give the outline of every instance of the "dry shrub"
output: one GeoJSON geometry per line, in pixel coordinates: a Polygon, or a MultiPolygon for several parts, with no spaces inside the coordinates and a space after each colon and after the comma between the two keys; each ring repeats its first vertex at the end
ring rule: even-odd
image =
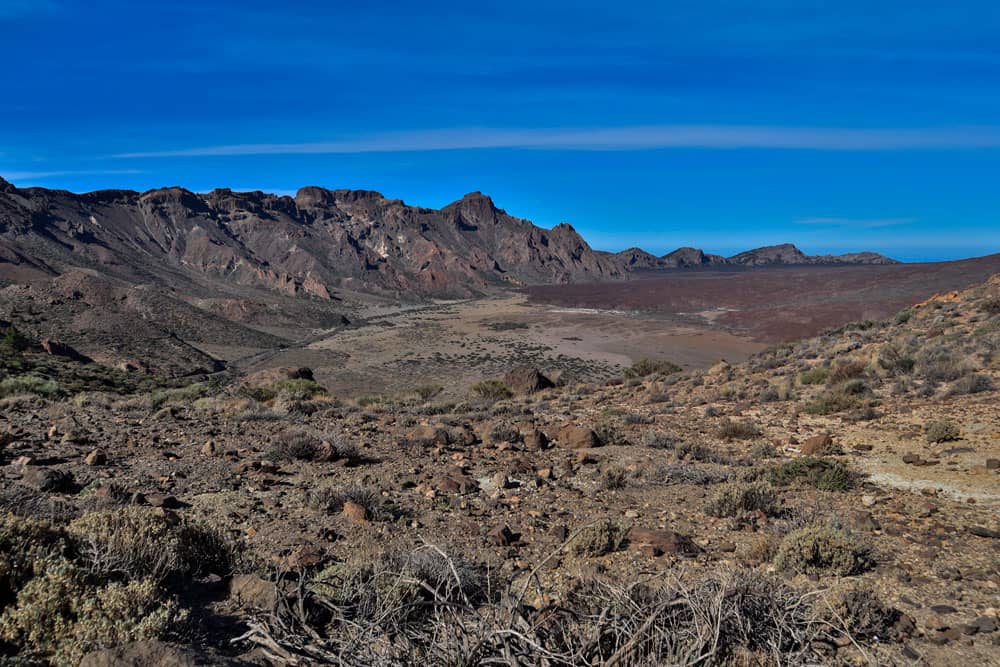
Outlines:
{"type": "Polygon", "coordinates": [[[858,574],[865,571],[874,565],[870,546],[860,541],[853,536],[839,529],[824,525],[813,525],[791,532],[781,542],[777,550],[774,561],[776,569],[797,573],[828,573],[843,576],[858,574]]]}
{"type": "Polygon", "coordinates": [[[864,376],[866,372],[866,363],[859,360],[847,360],[841,362],[834,366],[826,380],[827,384],[832,385],[836,385],[864,376]]]}
{"type": "MultiPolygon", "coordinates": [[[[771,665],[817,662],[817,640],[831,641],[837,630],[817,616],[812,599],[779,580],[751,570],[720,570],[682,578],[670,572],[630,585],[598,579],[583,579],[563,595],[561,605],[538,608],[523,602],[529,585],[517,580],[499,594],[473,597],[462,586],[468,570],[440,552],[445,565],[432,568],[452,583],[442,591],[430,576],[418,597],[410,587],[419,577],[395,574],[380,578],[392,569],[367,567],[361,576],[332,572],[301,589],[303,596],[280,609],[274,622],[254,625],[247,638],[300,662],[337,662],[338,656],[350,655],[360,664],[515,664],[534,667],[581,665],[739,664],[771,665]]],[[[544,586],[535,593],[546,596],[544,586]]]]}
{"type": "Polygon", "coordinates": [[[760,437],[762,433],[761,429],[754,424],[750,420],[737,421],[729,419],[723,419],[716,431],[718,437],[728,440],[738,439],[742,440],[760,437]]]}
{"type": "Polygon", "coordinates": [[[383,497],[377,488],[368,486],[352,484],[350,485],[331,485],[318,488],[309,494],[308,503],[313,509],[330,514],[341,513],[346,502],[352,502],[362,507],[366,510],[368,518],[375,520],[382,520],[390,518],[392,514],[388,508],[383,497]]]}
{"type": "Polygon", "coordinates": [[[705,512],[711,516],[718,517],[738,517],[747,513],[762,512],[768,516],[775,516],[781,511],[776,490],[768,483],[764,481],[755,482],[731,482],[721,486],[706,504],[705,512]]]}
{"type": "Polygon", "coordinates": [[[959,439],[961,435],[961,430],[958,425],[951,421],[947,420],[940,420],[929,423],[926,427],[925,438],[928,443],[935,444],[959,439]]]}
{"type": "Polygon", "coordinates": [[[303,429],[287,429],[273,437],[266,454],[267,458],[273,461],[291,461],[298,460],[302,461],[325,462],[345,460],[352,464],[359,458],[358,450],[351,444],[339,438],[331,436],[323,439],[303,429]]]}
{"type": "Polygon", "coordinates": [[[225,575],[232,572],[240,558],[241,547],[227,539],[220,531],[203,525],[191,523],[174,523],[149,508],[131,506],[117,509],[90,512],[71,522],[66,530],[80,557],[80,568],[98,579],[121,578],[132,580],[151,579],[159,583],[171,577],[212,573],[225,575]]]}
{"type": "Polygon", "coordinates": [[[0,618],[0,638],[21,648],[25,654],[43,657],[55,665],[76,665],[88,651],[115,646],[123,643],[159,637],[186,616],[173,600],[164,599],[152,579],[97,585],[89,583],[85,574],[66,561],[36,563],[37,573],[18,593],[16,602],[6,608],[0,618]]]}
{"type": "Polygon", "coordinates": [[[619,550],[624,546],[629,529],[628,525],[614,521],[610,519],[606,519],[583,529],[568,543],[568,549],[573,555],[587,557],[599,557],[619,550]]]}

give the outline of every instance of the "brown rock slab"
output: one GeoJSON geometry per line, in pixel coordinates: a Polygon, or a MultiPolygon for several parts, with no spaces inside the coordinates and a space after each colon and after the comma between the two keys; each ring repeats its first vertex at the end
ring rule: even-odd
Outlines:
{"type": "Polygon", "coordinates": [[[686,556],[692,556],[702,553],[703,549],[697,545],[688,537],[676,532],[668,530],[656,530],[637,528],[632,528],[628,534],[628,540],[631,546],[649,555],[656,556],[667,554],[686,556]]]}
{"type": "Polygon", "coordinates": [[[519,366],[508,372],[503,378],[503,382],[514,394],[531,394],[545,389],[554,387],[554,383],[537,369],[529,366],[519,366]]]}
{"type": "Polygon", "coordinates": [[[821,434],[807,438],[801,447],[801,454],[808,456],[821,456],[827,454],[833,449],[834,443],[832,436],[829,434],[821,434]]]}
{"type": "Polygon", "coordinates": [[[367,523],[371,520],[367,509],[362,505],[350,500],[344,502],[341,514],[356,523],[367,523]]]}
{"type": "Polygon", "coordinates": [[[582,427],[572,423],[566,423],[559,429],[557,442],[560,447],[571,449],[582,449],[599,447],[601,443],[595,432],[591,428],[582,427]]]}

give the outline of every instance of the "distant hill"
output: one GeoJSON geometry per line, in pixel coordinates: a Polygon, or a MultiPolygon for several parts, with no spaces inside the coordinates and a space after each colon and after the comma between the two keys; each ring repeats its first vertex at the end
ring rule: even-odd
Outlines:
{"type": "Polygon", "coordinates": [[[862,252],[839,255],[807,255],[792,244],[781,244],[745,251],[730,257],[706,253],[699,248],[683,247],[659,257],[637,248],[631,248],[613,255],[621,264],[631,270],[657,270],[686,268],[727,267],[799,266],[808,265],[878,265],[897,264],[895,260],[873,252],[862,252]]]}

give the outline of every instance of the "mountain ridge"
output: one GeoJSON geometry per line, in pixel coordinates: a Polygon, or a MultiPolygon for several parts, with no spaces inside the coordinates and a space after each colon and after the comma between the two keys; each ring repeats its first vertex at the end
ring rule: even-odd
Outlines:
{"type": "Polygon", "coordinates": [[[218,189],[199,194],[176,186],[143,191],[108,189],[79,194],[42,188],[18,188],[0,178],[0,276],[12,282],[56,276],[75,269],[90,269],[134,283],[176,283],[200,289],[224,285],[271,289],[284,294],[330,300],[338,290],[465,298],[502,286],[621,280],[640,270],[724,266],[760,266],[817,263],[878,264],[895,262],[875,253],[810,257],[791,244],[754,249],[729,258],[683,247],[659,258],[636,247],[616,254],[594,250],[572,226],[564,222],[548,230],[509,214],[484,193],[474,191],[439,209],[413,206],[370,190],[329,189],[306,185],[292,196],[218,189]]]}

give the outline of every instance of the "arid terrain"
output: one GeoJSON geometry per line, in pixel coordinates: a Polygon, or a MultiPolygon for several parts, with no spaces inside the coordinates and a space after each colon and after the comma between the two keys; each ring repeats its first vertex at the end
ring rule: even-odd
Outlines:
{"type": "Polygon", "coordinates": [[[361,323],[266,357],[230,376],[173,379],[89,363],[9,329],[3,345],[1,442],[4,517],[0,526],[0,650],[29,664],[478,664],[792,664],[998,664],[997,600],[1000,587],[1000,414],[997,410],[1000,284],[996,278],[975,288],[938,295],[882,320],[857,322],[806,340],[769,347],[701,323],[533,305],[520,294],[419,306],[370,306],[361,323]],[[732,362],[711,361],[724,349],[732,362]]]}
{"type": "Polygon", "coordinates": [[[1000,664],[1000,618],[1000,256],[913,266],[868,255],[810,258],[782,245],[723,259],[683,248],[640,269],[644,255],[565,248],[547,235],[547,254],[524,258],[516,280],[501,266],[504,244],[533,229],[474,196],[442,211],[418,210],[367,192],[305,190],[296,198],[171,192],[75,194],[6,188],[10,206],[34,209],[6,217],[5,287],[0,288],[0,665],[509,665],[1000,664]],[[352,277],[343,265],[289,261],[287,279],[243,270],[254,256],[262,271],[281,255],[258,229],[262,215],[316,243],[314,259],[328,257],[328,239],[351,230],[366,239],[387,224],[426,224],[432,246],[456,220],[475,231],[451,248],[491,257],[472,283],[450,258],[442,289],[421,282],[423,255],[402,255],[352,277]],[[230,278],[207,258],[224,246],[242,256],[230,278]],[[74,226],[82,210],[108,238],[74,226]],[[229,240],[197,245],[208,224],[229,240]]]}

